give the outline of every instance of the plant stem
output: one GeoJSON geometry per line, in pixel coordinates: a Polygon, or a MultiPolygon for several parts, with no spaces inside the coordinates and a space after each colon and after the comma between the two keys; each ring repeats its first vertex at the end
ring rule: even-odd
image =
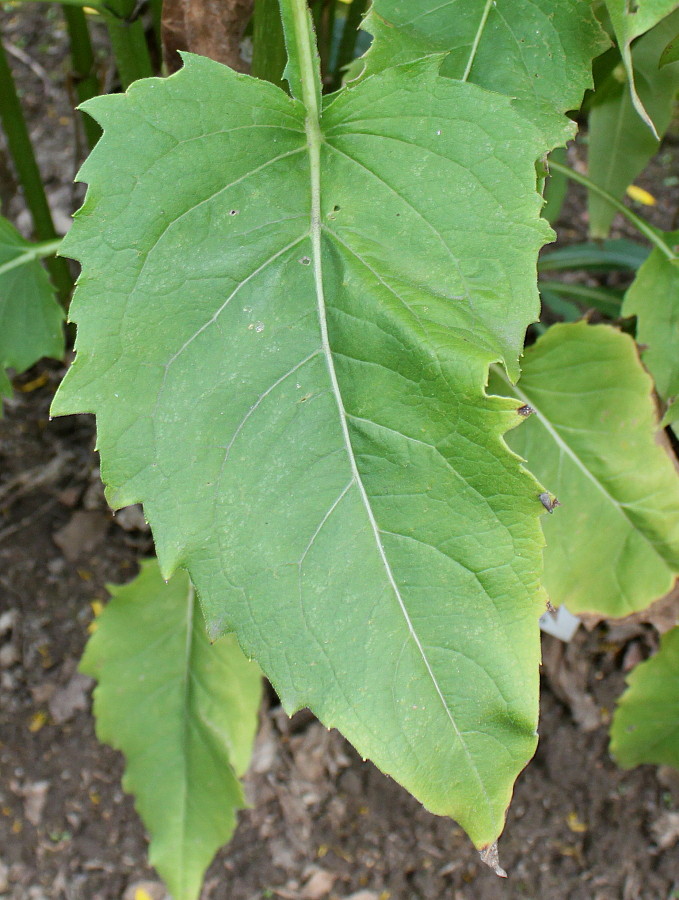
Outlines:
{"type": "Polygon", "coordinates": [[[118,0],[115,4],[111,2],[100,10],[106,23],[122,86],[125,90],[135,81],[141,78],[150,77],[154,74],[142,23],[139,18],[134,18],[136,5],[134,0],[118,0]]]}
{"type": "MultiPolygon", "coordinates": [[[[84,102],[99,93],[99,85],[94,66],[95,62],[85,14],[82,9],[75,6],[64,5],[62,9],[66,23],[70,41],[72,67],[76,92],[80,103],[84,102]]],[[[85,113],[81,113],[85,133],[89,147],[94,147],[101,134],[101,129],[95,121],[85,113]]]]}
{"type": "Polygon", "coordinates": [[[41,259],[56,254],[61,244],[61,239],[38,243],[26,248],[20,255],[0,266],[0,275],[4,275],[7,272],[13,269],[29,263],[37,259],[41,259]]]}
{"type": "Polygon", "coordinates": [[[337,54],[333,76],[333,89],[338,89],[341,84],[343,69],[351,63],[355,54],[355,48],[361,21],[368,5],[368,0],[353,0],[347,12],[344,26],[337,54]]]}
{"type": "MultiPolygon", "coordinates": [[[[32,217],[34,234],[41,241],[53,241],[58,238],[21,106],[17,94],[16,87],[2,42],[2,35],[0,31],[0,120],[4,129],[10,153],[23,189],[24,199],[32,217]]],[[[62,300],[66,300],[73,286],[66,260],[54,259],[48,265],[52,278],[62,300]]]]}
{"type": "Polygon", "coordinates": [[[251,74],[257,77],[275,84],[281,88],[285,87],[282,76],[287,59],[283,30],[278,0],[255,0],[253,28],[253,57],[251,69],[251,74]]]}
{"type": "Polygon", "coordinates": [[[572,180],[578,182],[594,193],[598,194],[622,214],[652,243],[671,261],[678,261],[679,257],[664,240],[660,231],[655,228],[627,207],[620,201],[588,177],[569,167],[560,164],[552,160],[550,164],[550,169],[562,173],[572,180]]]}

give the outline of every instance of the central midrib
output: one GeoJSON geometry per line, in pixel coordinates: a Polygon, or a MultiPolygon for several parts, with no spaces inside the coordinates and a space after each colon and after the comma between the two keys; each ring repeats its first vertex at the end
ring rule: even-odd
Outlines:
{"type": "Polygon", "coordinates": [[[310,217],[310,235],[318,317],[323,351],[339,416],[343,438],[354,482],[359,492],[389,584],[397,600],[409,632],[461,747],[475,776],[492,817],[490,800],[483,781],[449,707],[404,603],[383,546],[378,526],[358,468],[348,428],[346,412],[335,368],[333,356],[329,341],[323,279],[321,237],[321,147],[323,140],[320,124],[320,113],[318,99],[314,89],[313,69],[314,61],[311,52],[311,35],[308,28],[307,10],[293,0],[297,49],[299,54],[304,103],[307,111],[305,127],[307,137],[310,169],[311,204],[310,217]]]}

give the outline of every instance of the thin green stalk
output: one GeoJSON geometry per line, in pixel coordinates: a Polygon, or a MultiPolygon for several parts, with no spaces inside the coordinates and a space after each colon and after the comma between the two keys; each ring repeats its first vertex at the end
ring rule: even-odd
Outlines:
{"type": "MultiPolygon", "coordinates": [[[[52,241],[58,238],[21,106],[12,74],[2,42],[2,34],[0,31],[0,118],[7,140],[10,153],[23,189],[24,199],[32,217],[34,234],[41,241],[52,241]]],[[[61,298],[65,301],[73,287],[66,260],[52,259],[48,266],[52,278],[61,298]]]]}
{"type": "MultiPolygon", "coordinates": [[[[76,92],[80,103],[98,95],[99,91],[99,83],[96,76],[94,55],[85,14],[81,8],[65,5],[62,8],[69,35],[72,67],[76,92]]],[[[101,134],[101,129],[95,121],[85,113],[81,113],[85,133],[89,147],[94,147],[101,134]]]]}
{"type": "Polygon", "coordinates": [[[613,207],[627,218],[629,222],[633,225],[671,261],[678,261],[679,257],[664,240],[661,232],[656,229],[642,218],[636,214],[616,198],[589,178],[569,167],[560,164],[551,160],[549,169],[562,173],[572,180],[581,184],[592,192],[597,194],[610,203],[613,207]]]}
{"type": "Polygon", "coordinates": [[[341,85],[343,70],[354,60],[356,43],[361,22],[368,6],[368,0],[353,0],[347,11],[345,22],[337,54],[333,76],[333,89],[338,89],[341,85]]]}
{"type": "Polygon", "coordinates": [[[105,4],[101,10],[108,32],[122,85],[125,90],[135,81],[141,78],[153,76],[154,72],[141,20],[135,16],[136,5],[135,0],[118,0],[115,4],[111,2],[105,4]]]}
{"type": "Polygon", "coordinates": [[[29,263],[37,259],[41,259],[56,255],[62,242],[60,238],[56,240],[38,243],[26,248],[21,254],[0,266],[0,276],[13,269],[29,263]]]}
{"type": "Polygon", "coordinates": [[[281,88],[285,87],[282,76],[287,59],[283,30],[278,0],[255,0],[253,27],[253,57],[251,69],[251,74],[257,77],[275,84],[281,88]]]}

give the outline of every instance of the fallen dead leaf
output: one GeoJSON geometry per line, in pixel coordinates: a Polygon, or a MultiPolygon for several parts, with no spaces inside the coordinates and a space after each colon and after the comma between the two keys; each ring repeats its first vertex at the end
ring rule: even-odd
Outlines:
{"type": "Polygon", "coordinates": [[[50,781],[40,781],[32,783],[26,783],[19,789],[24,801],[24,813],[25,817],[29,823],[36,827],[41,823],[48,792],[50,785],[50,781]]]}
{"type": "Polygon", "coordinates": [[[73,562],[94,552],[103,542],[110,523],[109,515],[103,512],[79,510],[75,512],[67,524],[53,534],[53,541],[69,562],[73,562]]]}
{"type": "Polygon", "coordinates": [[[94,683],[92,679],[76,671],[65,687],[55,690],[48,702],[49,713],[56,724],[61,725],[72,719],[76,712],[87,710],[88,704],[89,692],[94,683]]]}
{"type": "Polygon", "coordinates": [[[670,811],[663,814],[651,825],[651,830],[656,844],[663,850],[671,848],[679,839],[679,812],[670,811]]]}
{"type": "Polygon", "coordinates": [[[146,880],[140,880],[129,885],[126,889],[121,900],[169,900],[167,892],[164,886],[161,882],[146,880]]]}
{"type": "Polygon", "coordinates": [[[329,871],[319,868],[315,868],[303,887],[300,895],[303,900],[321,900],[328,895],[333,886],[337,876],[329,871]]]}

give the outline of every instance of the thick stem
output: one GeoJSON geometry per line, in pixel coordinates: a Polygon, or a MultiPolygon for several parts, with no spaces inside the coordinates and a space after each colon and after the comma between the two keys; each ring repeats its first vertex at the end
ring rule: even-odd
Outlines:
{"type": "MultiPolygon", "coordinates": [[[[41,241],[52,241],[58,238],[25,121],[12,74],[2,42],[2,35],[0,31],[0,119],[6,136],[10,154],[23,189],[24,199],[32,217],[34,235],[41,241]]],[[[53,280],[62,300],[66,300],[73,286],[66,262],[60,259],[52,259],[48,265],[53,280]]]]}
{"type": "Polygon", "coordinates": [[[106,23],[113,52],[123,88],[127,89],[133,82],[141,78],[153,76],[154,72],[141,20],[135,17],[136,0],[119,0],[115,4],[111,2],[103,8],[102,15],[106,23]]]}
{"type": "MultiPolygon", "coordinates": [[[[99,84],[95,71],[95,62],[85,14],[82,9],[75,6],[64,5],[62,8],[69,35],[72,67],[76,92],[80,103],[98,95],[99,91],[99,84]]],[[[94,147],[101,134],[101,130],[97,123],[85,113],[82,113],[82,120],[88,144],[90,148],[94,147]]]]}
{"type": "Polygon", "coordinates": [[[253,58],[250,74],[284,88],[284,84],[282,76],[287,59],[283,29],[280,13],[278,0],[255,0],[253,30],[253,58]]]}
{"type": "Polygon", "coordinates": [[[656,247],[671,261],[678,261],[679,257],[674,251],[664,240],[661,233],[642,218],[636,214],[615,197],[588,177],[568,167],[551,160],[549,165],[551,170],[560,172],[572,180],[581,184],[592,192],[597,194],[608,202],[623,215],[656,247]]]}

